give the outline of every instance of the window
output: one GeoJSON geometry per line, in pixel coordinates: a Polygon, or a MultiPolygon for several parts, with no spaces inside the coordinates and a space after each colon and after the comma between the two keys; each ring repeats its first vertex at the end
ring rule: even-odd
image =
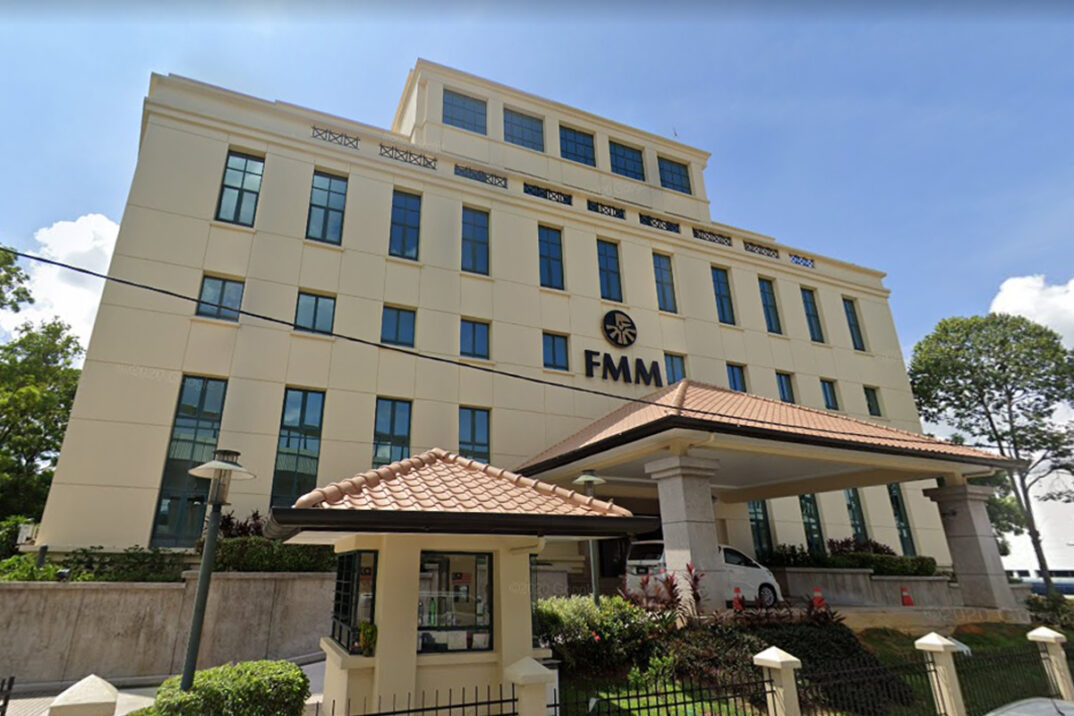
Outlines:
{"type": "Polygon", "coordinates": [[[857,488],[849,488],[843,490],[844,495],[846,502],[849,520],[855,542],[862,543],[866,542],[869,538],[859,492],[857,488]]]}
{"type": "Polygon", "coordinates": [[[238,321],[244,287],[244,282],[205,276],[202,283],[199,301],[196,311],[197,315],[232,321],[238,321]]]}
{"type": "Polygon", "coordinates": [[[381,343],[411,347],[415,346],[415,325],[416,313],[412,310],[387,306],[383,306],[382,320],[381,343]]]}
{"type": "Polygon", "coordinates": [[[377,397],[373,442],[373,468],[379,467],[409,457],[410,453],[410,444],[411,403],[408,401],[377,397]]]}
{"type": "Polygon", "coordinates": [[[746,392],[747,388],[746,386],[745,367],[737,364],[727,363],[727,374],[730,389],[735,391],[746,392]]]}
{"type": "Polygon", "coordinates": [[[895,521],[900,540],[902,551],[905,556],[916,556],[916,549],[901,488],[898,483],[890,483],[887,487],[895,521]]]}
{"type": "Polygon", "coordinates": [[[504,137],[505,141],[540,152],[544,151],[543,119],[504,108],[504,137]]]}
{"type": "Polygon", "coordinates": [[[316,488],[323,412],[324,392],[287,388],[285,394],[272,487],[271,506],[290,507],[300,497],[316,488]]]}
{"type": "Polygon", "coordinates": [[[489,323],[463,319],[460,322],[460,356],[489,359],[489,323]]]}
{"type": "Polygon", "coordinates": [[[618,245],[607,241],[597,240],[600,292],[602,298],[614,301],[622,301],[622,293],[620,277],[618,245]]]}
{"type": "Polygon", "coordinates": [[[459,407],[459,440],[458,455],[482,461],[488,463],[490,459],[490,422],[488,409],[467,407],[459,407]]]}
{"type": "Polygon", "coordinates": [[[563,290],[564,286],[564,276],[562,254],[561,232],[557,229],[544,226],[538,226],[539,246],[540,284],[545,287],[563,290]]]}
{"type": "Polygon", "coordinates": [[[800,506],[808,551],[819,556],[825,554],[825,546],[818,505],[814,494],[804,494],[799,496],[800,506]]]}
{"type": "Polygon", "coordinates": [[[487,212],[463,207],[462,213],[462,256],[461,269],[465,271],[487,275],[489,271],[489,216],[487,212]]]}
{"type": "Polygon", "coordinates": [[[691,195],[691,187],[689,175],[689,171],[687,165],[661,157],[659,157],[658,162],[661,186],[670,189],[691,195]]]}
{"type": "Polygon", "coordinates": [[[560,130],[560,151],[563,158],[595,167],[594,145],[593,135],[561,125],[560,130]]]}
{"type": "Polygon", "coordinates": [[[332,623],[332,638],[352,654],[362,654],[362,645],[360,638],[360,625],[374,622],[375,590],[378,552],[374,551],[355,551],[337,555],[337,576],[335,588],[332,623]]]}
{"type": "Polygon", "coordinates": [[[865,386],[864,389],[864,394],[869,415],[877,417],[881,417],[882,413],[879,400],[878,391],[875,387],[865,386]]]}
{"type": "Polygon", "coordinates": [[[781,334],[782,330],[775,293],[774,285],[771,279],[759,278],[759,286],[765,320],[768,332],[777,334],[781,334]]]}
{"type": "Polygon", "coordinates": [[[666,383],[670,385],[679,381],[685,378],[685,358],[681,355],[669,353],[664,353],[665,363],[666,383]]]}
{"type": "Polygon", "coordinates": [[[762,500],[748,502],[748,512],[755,553],[759,559],[763,559],[763,555],[773,552],[773,544],[767,504],[762,500]]]}
{"type": "Polygon", "coordinates": [[[847,320],[853,346],[855,350],[862,351],[866,350],[865,344],[857,313],[855,301],[849,298],[843,298],[843,304],[847,320]]]}
{"type": "Polygon", "coordinates": [[[731,325],[735,325],[735,316],[731,291],[729,283],[728,270],[717,267],[711,268],[718,318],[719,322],[731,325]]]}
{"type": "Polygon", "coordinates": [[[313,174],[306,238],[313,239],[337,245],[341,244],[341,235],[347,188],[347,179],[319,172],[313,174]]]}
{"type": "Polygon", "coordinates": [[[610,141],[609,146],[612,172],[627,177],[643,181],[645,180],[642,152],[640,150],[610,141]]]}
{"type": "Polygon", "coordinates": [[[191,477],[187,470],[212,459],[217,443],[227,384],[224,380],[191,376],[184,376],[181,384],[166,457],[150,545],[162,547],[192,547],[201,535],[210,481],[191,477]]]}
{"type": "Polygon", "coordinates": [[[812,289],[802,287],[801,292],[805,314],[810,335],[812,341],[823,343],[824,337],[817,303],[815,293],[812,289]]]}
{"type": "Polygon", "coordinates": [[[443,107],[442,120],[444,124],[457,127],[481,134],[486,134],[486,102],[469,96],[445,89],[443,93],[443,107]]]}
{"type": "Polygon", "coordinates": [[[671,260],[670,256],[653,252],[653,259],[654,272],[659,309],[676,314],[677,310],[671,260]]]}
{"type": "Polygon", "coordinates": [[[826,409],[836,411],[840,409],[836,388],[834,381],[826,379],[821,379],[820,381],[825,405],[826,409]]]}
{"type": "Polygon", "coordinates": [[[258,198],[263,174],[264,159],[236,152],[229,152],[223,177],[216,216],[216,220],[248,226],[253,226],[258,198]]]}
{"type": "Polygon", "coordinates": [[[390,235],[389,255],[417,260],[419,243],[421,200],[420,196],[396,190],[393,194],[390,235]]]}
{"type": "Polygon", "coordinates": [[[569,367],[567,349],[567,336],[549,333],[543,333],[543,363],[545,368],[561,370],[568,370],[569,367]]]}
{"type": "Polygon", "coordinates": [[[418,653],[492,650],[492,555],[485,553],[455,553],[422,551],[420,562],[418,618],[418,653]]]}
{"type": "Polygon", "coordinates": [[[335,299],[331,297],[304,293],[299,292],[298,297],[294,328],[300,330],[328,334],[332,333],[334,318],[335,299]]]}
{"type": "Polygon", "coordinates": [[[776,374],[780,401],[788,403],[796,403],[792,375],[788,373],[778,372],[776,374]]]}

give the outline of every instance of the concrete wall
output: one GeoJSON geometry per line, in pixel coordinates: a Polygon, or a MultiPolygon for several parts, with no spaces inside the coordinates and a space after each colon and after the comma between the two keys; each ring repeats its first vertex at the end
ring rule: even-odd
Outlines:
{"type": "Polygon", "coordinates": [[[944,576],[929,577],[911,576],[875,576],[870,569],[839,569],[774,567],[770,568],[779,583],[785,599],[795,601],[812,598],[814,587],[819,586],[826,601],[833,606],[902,606],[902,587],[907,587],[916,607],[943,607],[962,606],[961,591],[944,576]]]}
{"type": "MultiPolygon", "coordinates": [[[[197,578],[195,572],[187,572],[185,583],[78,583],[22,582],[0,583],[0,673],[15,675],[18,683],[74,681],[93,673],[108,679],[174,674],[182,668],[197,578]]],[[[199,669],[236,660],[295,657],[317,652],[320,637],[328,633],[333,595],[334,573],[220,573],[213,576],[199,657],[199,669]]]]}

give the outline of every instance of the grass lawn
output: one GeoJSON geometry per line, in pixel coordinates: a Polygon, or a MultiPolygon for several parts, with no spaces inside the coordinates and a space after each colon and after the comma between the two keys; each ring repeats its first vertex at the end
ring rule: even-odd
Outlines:
{"type": "Polygon", "coordinates": [[[760,685],[739,696],[732,698],[725,696],[722,688],[696,688],[677,682],[633,688],[622,682],[598,684],[583,682],[560,682],[559,716],[613,716],[630,714],[640,716],[755,716],[765,713],[764,697],[760,685]],[[757,700],[758,709],[751,705],[748,694],[752,694],[757,700]]]}

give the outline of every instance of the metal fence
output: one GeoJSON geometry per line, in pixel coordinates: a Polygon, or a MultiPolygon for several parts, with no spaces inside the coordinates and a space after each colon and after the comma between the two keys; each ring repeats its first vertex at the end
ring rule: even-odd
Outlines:
{"type": "Polygon", "coordinates": [[[549,716],[621,716],[628,713],[634,716],[753,716],[768,715],[768,699],[772,689],[772,680],[764,678],[760,670],[752,668],[734,675],[725,675],[713,682],[699,682],[684,680],[646,680],[634,683],[581,683],[569,684],[555,693],[548,712],[549,716]]]}
{"type": "Polygon", "coordinates": [[[955,664],[968,716],[980,716],[994,709],[1018,700],[1035,697],[1059,697],[1058,691],[1045,671],[1041,651],[1034,645],[1024,647],[982,650],[955,656],[955,664]]]}
{"type": "Polygon", "coordinates": [[[389,703],[380,698],[373,702],[364,700],[360,703],[347,702],[344,709],[335,704],[317,705],[316,716],[518,716],[518,700],[513,686],[505,687],[501,685],[496,687],[450,689],[446,692],[434,691],[431,695],[424,692],[417,695],[408,694],[405,698],[392,698],[389,703]]]}
{"type": "Polygon", "coordinates": [[[944,708],[937,708],[930,683],[934,668],[931,661],[922,655],[916,655],[898,663],[882,663],[874,659],[848,660],[818,668],[810,668],[807,663],[797,675],[800,708],[803,714],[809,716],[825,716],[837,714],[860,714],[864,716],[884,716],[888,714],[903,716],[931,716],[948,713],[944,708]]]}
{"type": "Polygon", "coordinates": [[[14,686],[15,678],[13,675],[5,679],[0,679],[0,716],[4,716],[7,712],[14,686]]]}

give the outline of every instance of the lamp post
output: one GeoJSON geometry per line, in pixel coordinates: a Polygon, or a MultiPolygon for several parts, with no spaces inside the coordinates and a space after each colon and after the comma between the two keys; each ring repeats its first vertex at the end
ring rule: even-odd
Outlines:
{"type": "MultiPolygon", "coordinates": [[[[588,541],[589,562],[591,586],[594,602],[599,606],[600,600],[599,591],[596,541],[592,539],[588,541]]],[[[587,496],[592,497],[596,486],[605,484],[605,480],[597,476],[593,470],[587,470],[574,480],[573,484],[583,487],[587,496]]]]}
{"type": "Polygon", "coordinates": [[[210,509],[203,550],[186,654],[180,687],[185,691],[190,689],[193,682],[213,565],[222,507],[227,501],[231,480],[253,479],[254,475],[238,464],[239,451],[216,449],[213,460],[189,470],[190,476],[211,480],[208,499],[210,509]]]}

